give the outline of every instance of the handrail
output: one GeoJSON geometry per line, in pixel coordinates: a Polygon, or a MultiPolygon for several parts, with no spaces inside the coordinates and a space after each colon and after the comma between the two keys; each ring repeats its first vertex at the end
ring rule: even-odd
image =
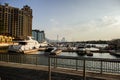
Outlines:
{"type": "Polygon", "coordinates": [[[53,66],[55,68],[59,67],[63,68],[67,68],[72,69],[70,68],[77,70],[75,71],[82,70],[83,70],[83,68],[87,70],[88,71],[94,71],[98,72],[102,74],[103,73],[111,73],[120,74],[120,58],[116,59],[102,58],[95,58],[83,57],[67,56],[53,55],[45,56],[42,54],[43,55],[38,54],[40,55],[34,55],[18,54],[0,54],[0,61],[10,62],[23,64],[27,64],[42,65],[49,66],[49,62],[48,61],[49,57],[51,60],[51,66],[53,66]],[[83,65],[83,64],[85,60],[85,64],[83,65]],[[83,66],[85,65],[85,68],[83,66]]]}

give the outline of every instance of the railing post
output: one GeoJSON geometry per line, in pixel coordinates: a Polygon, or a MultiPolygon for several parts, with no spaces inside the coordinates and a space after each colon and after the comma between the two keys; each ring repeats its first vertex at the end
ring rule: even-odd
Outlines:
{"type": "Polygon", "coordinates": [[[55,55],[54,58],[54,69],[56,65],[55,55]]]}
{"type": "Polygon", "coordinates": [[[48,71],[49,75],[48,80],[51,80],[51,59],[49,55],[48,60],[48,71]]]}
{"type": "Polygon", "coordinates": [[[86,73],[85,69],[86,65],[85,67],[85,60],[84,58],[83,67],[83,80],[86,80],[86,76],[85,71],[86,73]]]}
{"type": "Polygon", "coordinates": [[[55,66],[57,69],[57,57],[56,60],[56,66],[55,66]]]}
{"type": "Polygon", "coordinates": [[[100,72],[102,75],[103,67],[102,69],[103,66],[102,62],[103,62],[101,59],[101,68],[100,72]]]}
{"type": "Polygon", "coordinates": [[[9,62],[9,54],[7,54],[7,62],[9,62]]]}
{"type": "Polygon", "coordinates": [[[20,62],[22,65],[22,54],[20,54],[20,62]]]}
{"type": "Polygon", "coordinates": [[[78,69],[78,59],[76,59],[76,72],[78,69]]]}
{"type": "Polygon", "coordinates": [[[55,54],[54,59],[54,68],[58,67],[57,66],[57,59],[55,54]]]}
{"type": "Polygon", "coordinates": [[[36,67],[37,65],[37,54],[36,56],[36,67]]]}

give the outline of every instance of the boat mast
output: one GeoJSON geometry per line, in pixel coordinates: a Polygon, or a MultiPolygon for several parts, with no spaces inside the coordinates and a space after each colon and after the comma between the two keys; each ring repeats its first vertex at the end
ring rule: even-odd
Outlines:
{"type": "Polygon", "coordinates": [[[57,35],[57,48],[58,46],[58,41],[59,35],[57,35]]]}

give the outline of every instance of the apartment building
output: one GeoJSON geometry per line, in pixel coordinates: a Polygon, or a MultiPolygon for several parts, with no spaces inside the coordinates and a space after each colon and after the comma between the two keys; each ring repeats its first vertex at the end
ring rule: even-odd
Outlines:
{"type": "Polygon", "coordinates": [[[37,40],[39,42],[44,42],[45,40],[45,35],[44,31],[36,30],[32,30],[32,35],[36,41],[37,40]]]}
{"type": "Polygon", "coordinates": [[[27,36],[32,36],[32,16],[33,18],[32,14],[32,10],[28,5],[22,6],[24,7],[20,9],[15,7],[9,6],[10,5],[6,3],[3,5],[0,4],[0,34],[9,35],[13,37],[23,39],[27,36]]]}

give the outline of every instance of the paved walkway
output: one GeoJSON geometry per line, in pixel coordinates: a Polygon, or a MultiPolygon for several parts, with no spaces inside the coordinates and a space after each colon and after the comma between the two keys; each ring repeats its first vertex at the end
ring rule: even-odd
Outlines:
{"type": "MultiPolygon", "coordinates": [[[[0,66],[2,67],[6,67],[17,68],[17,70],[22,69],[28,69],[38,71],[38,72],[43,71],[46,73],[46,77],[48,78],[48,67],[46,66],[35,65],[29,64],[22,64],[18,63],[4,62],[0,61],[0,66]]],[[[86,72],[86,77],[89,77],[96,78],[91,80],[120,80],[120,75],[117,75],[113,74],[115,75],[111,74],[103,74],[90,72],[86,72]]],[[[65,74],[70,75],[77,76],[81,77],[79,76],[83,76],[83,75],[82,71],[79,71],[67,69],[63,68],[65,69],[61,68],[51,68],[51,71],[55,73],[65,74]]],[[[27,73],[27,75],[30,75],[32,73],[28,73],[29,71],[27,73]]],[[[77,78],[75,79],[71,79],[73,80],[77,80],[77,78]]],[[[64,80],[66,79],[61,79],[64,80]]],[[[1,73],[1,69],[0,71],[1,73]]],[[[54,76],[53,74],[52,76],[54,76]]],[[[37,80],[36,78],[35,80],[37,80]]]]}

